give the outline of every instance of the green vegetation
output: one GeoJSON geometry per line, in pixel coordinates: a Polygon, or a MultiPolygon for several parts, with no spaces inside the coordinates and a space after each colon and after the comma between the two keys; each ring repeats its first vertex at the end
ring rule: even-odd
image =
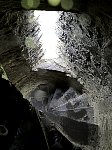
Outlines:
{"type": "Polygon", "coordinates": [[[22,0],[21,3],[22,7],[26,9],[36,9],[40,4],[40,0],[22,0]]]}
{"type": "Polygon", "coordinates": [[[73,5],[74,5],[73,0],[61,0],[61,7],[66,10],[68,10],[72,9],[73,5]]]}
{"type": "Polygon", "coordinates": [[[48,0],[48,3],[52,6],[58,6],[60,4],[61,0],[48,0]]]}

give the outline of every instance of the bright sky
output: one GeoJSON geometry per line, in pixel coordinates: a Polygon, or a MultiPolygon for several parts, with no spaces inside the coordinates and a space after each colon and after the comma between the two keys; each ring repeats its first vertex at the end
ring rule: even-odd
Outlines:
{"type": "Polygon", "coordinates": [[[41,37],[42,42],[42,46],[45,51],[45,56],[44,54],[43,59],[54,59],[58,57],[57,51],[58,37],[57,37],[55,32],[56,22],[57,21],[59,16],[58,12],[52,11],[39,11],[35,10],[34,13],[34,17],[36,17],[36,19],[39,15],[39,20],[38,20],[39,22],[42,35],[42,39],[41,37]]]}

